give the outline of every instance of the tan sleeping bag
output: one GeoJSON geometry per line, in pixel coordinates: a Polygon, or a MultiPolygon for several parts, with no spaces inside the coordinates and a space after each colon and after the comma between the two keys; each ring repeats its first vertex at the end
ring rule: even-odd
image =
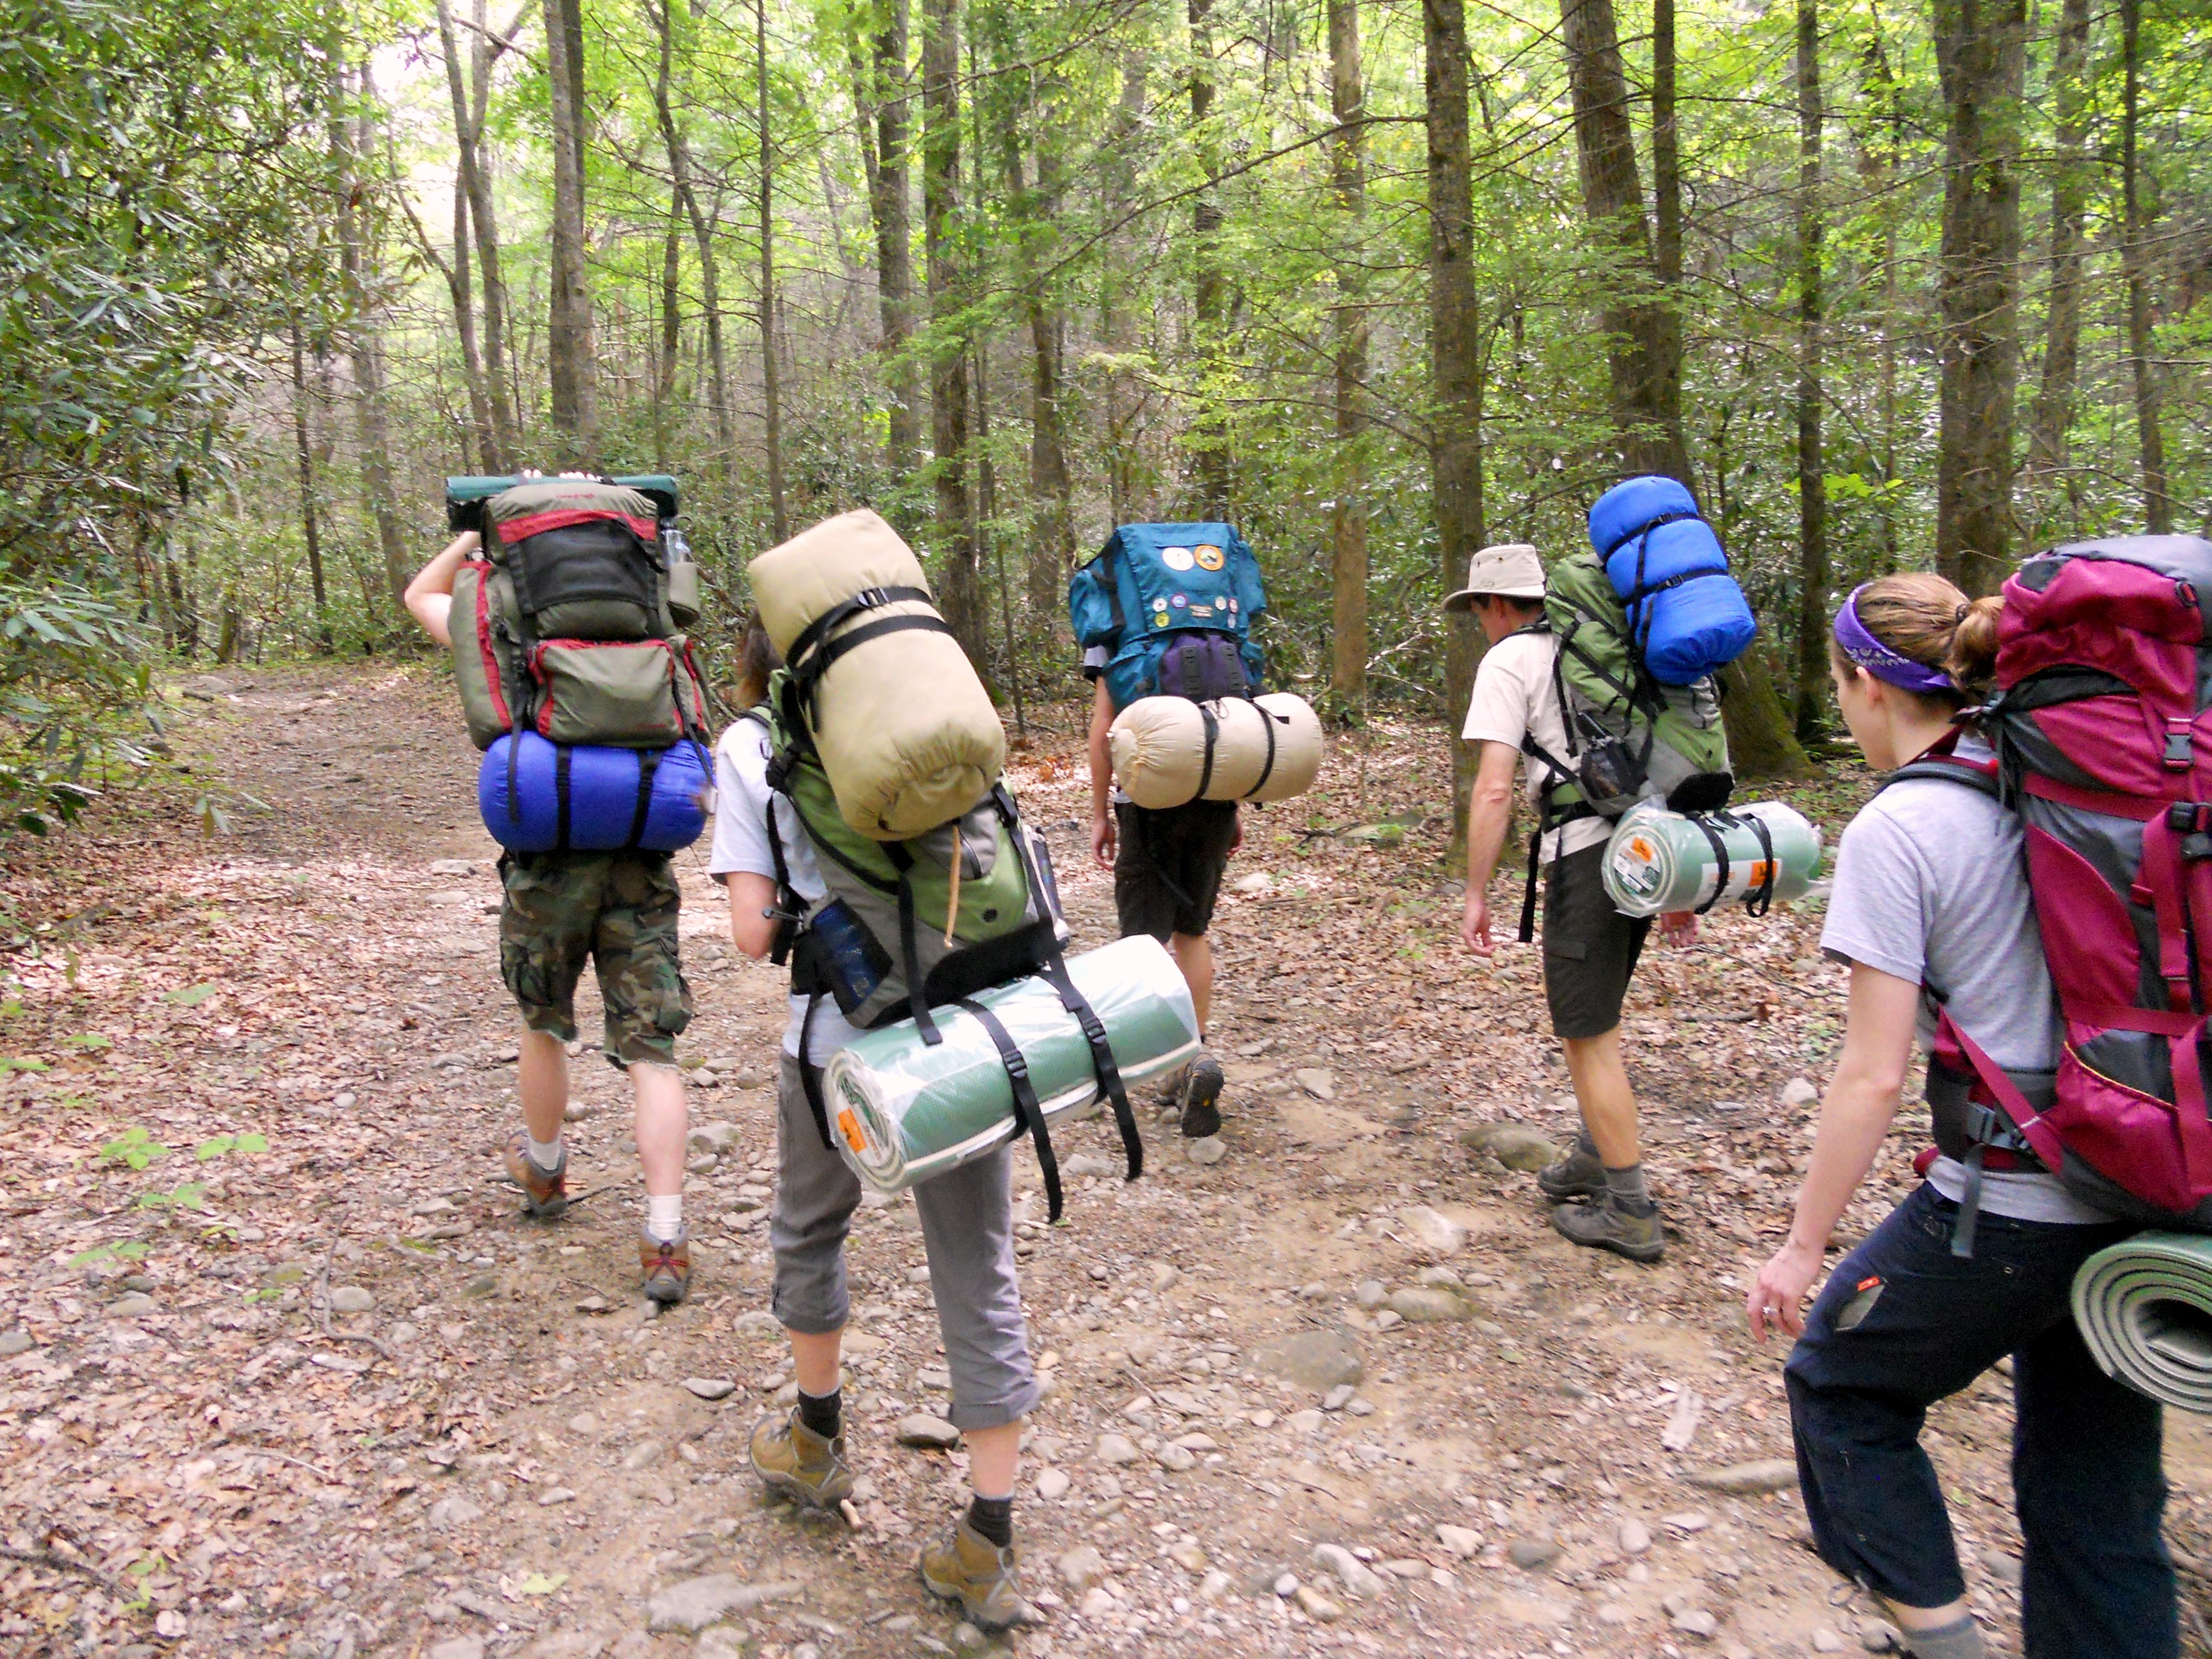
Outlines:
{"type": "Polygon", "coordinates": [[[1139,699],[1121,713],[1109,732],[1114,775],[1133,803],[1158,811],[1199,799],[1268,802],[1291,799],[1312,787],[1323,755],[1321,724],[1308,702],[1291,694],[1276,693],[1250,700],[1234,696],[1205,703],[1166,695],[1139,699]]]}
{"type": "Polygon", "coordinates": [[[882,842],[910,838],[962,816],[983,799],[1003,769],[1006,738],[998,714],[971,665],[928,599],[927,579],[915,554],[880,516],[863,508],[823,522],[752,560],[748,576],[766,629],[801,690],[801,710],[843,817],[856,831],[882,842]],[[809,639],[811,625],[854,597],[880,589],[907,589],[921,595],[868,604],[809,639]],[[926,619],[927,625],[874,631],[897,617],[926,619]]]}

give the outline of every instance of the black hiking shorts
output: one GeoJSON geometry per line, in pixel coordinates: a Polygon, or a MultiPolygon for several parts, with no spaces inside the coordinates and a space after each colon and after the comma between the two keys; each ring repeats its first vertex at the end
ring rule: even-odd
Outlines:
{"type": "Polygon", "coordinates": [[[1601,873],[1607,843],[1598,843],[1553,861],[1546,870],[1541,945],[1547,998],[1555,1036],[1576,1040],[1600,1036],[1619,1025],[1625,996],[1650,927],[1650,919],[1632,919],[1619,913],[1604,888],[1601,873]]]}
{"type": "Polygon", "coordinates": [[[1150,811],[1123,801],[1115,805],[1118,838],[1115,869],[1115,903],[1121,937],[1148,934],[1165,943],[1173,935],[1201,936],[1208,930],[1237,827],[1237,803],[1196,800],[1176,808],[1150,811]]]}

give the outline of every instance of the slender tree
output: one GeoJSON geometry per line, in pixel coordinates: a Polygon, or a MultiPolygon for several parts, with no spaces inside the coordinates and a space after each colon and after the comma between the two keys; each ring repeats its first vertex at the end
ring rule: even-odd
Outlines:
{"type": "Polygon", "coordinates": [[[368,99],[359,71],[345,64],[342,44],[333,33],[329,59],[331,86],[329,125],[337,205],[336,216],[349,359],[354,378],[354,403],[364,505],[375,528],[382,557],[386,591],[395,603],[411,575],[407,540],[398,514],[393,486],[383,354],[368,248],[369,234],[362,220],[368,190],[359,161],[369,153],[368,99]]]}
{"type": "Polygon", "coordinates": [[[659,52],[654,93],[656,113],[669,163],[674,198],[690,223],[701,269],[703,331],[708,365],[708,401],[715,432],[715,469],[726,477],[734,455],[736,440],[723,331],[716,236],[720,211],[720,193],[714,197],[713,214],[702,207],[694,179],[688,140],[674,118],[671,88],[673,53],[674,6],[661,0],[647,0],[648,14],[658,32],[659,52]]]}
{"type": "Polygon", "coordinates": [[[2127,331],[2138,439],[2138,460],[2145,526],[2154,535],[2172,532],[2172,511],[2163,434],[2158,371],[2154,360],[2148,276],[2144,244],[2147,217],[2141,198],[2139,155],[2142,0],[2119,0],[2123,41],[2122,252],[2126,285],[2127,331]]]}
{"type": "Polygon", "coordinates": [[[909,343],[914,324],[908,163],[910,83],[908,0],[873,0],[873,33],[865,45],[856,37],[851,52],[859,109],[861,145],[877,250],[881,356],[887,403],[886,462],[898,481],[908,480],[919,462],[921,389],[909,343]]]}
{"type": "Polygon", "coordinates": [[[1364,100],[1358,0],[1328,0],[1332,108],[1338,126],[1331,147],[1332,185],[1343,225],[1340,230],[1334,329],[1334,421],[1339,457],[1331,514],[1333,687],[1347,717],[1364,711],[1367,690],[1369,549],[1362,398],[1368,371],[1368,334],[1364,283],[1359,270],[1365,194],[1364,100]]]}
{"type": "Polygon", "coordinates": [[[777,343],[773,200],[774,191],[774,148],[769,106],[769,67],[764,0],[755,0],[757,131],[759,151],[758,225],[759,250],[759,325],[763,351],[763,434],[773,532],[778,544],[788,538],[782,449],[781,372],[777,343]]]}
{"type": "Polygon", "coordinates": [[[1798,619],[1796,730],[1801,741],[1817,737],[1822,725],[1826,681],[1829,570],[1826,477],[1822,440],[1823,230],[1822,177],[1823,120],[1818,0],[1796,0],[1796,73],[1800,151],[1797,212],[1798,363],[1796,404],[1800,615],[1798,619]]]}
{"type": "MultiPolygon", "coordinates": [[[[515,465],[518,439],[514,402],[508,374],[508,301],[501,264],[495,206],[483,141],[492,64],[511,45],[528,19],[527,4],[495,37],[489,33],[483,0],[476,0],[470,38],[468,79],[464,82],[461,53],[449,0],[438,0],[437,14],[456,136],[458,198],[465,198],[483,295],[483,374],[492,434],[484,458],[488,471],[502,472],[515,465]]],[[[455,265],[464,265],[471,254],[457,234],[464,216],[457,199],[455,265]]]]}
{"type": "Polygon", "coordinates": [[[580,0],[545,0],[548,40],[548,80],[552,132],[553,207],[550,227],[547,347],[551,417],[564,465],[592,462],[598,443],[596,366],[592,310],[586,270],[585,167],[587,112],[580,0]]]}
{"type": "Polygon", "coordinates": [[[2092,21],[2088,0],[2064,0],[2051,76],[2054,124],[2047,313],[2040,381],[2030,422],[2027,465],[2034,484],[2047,491],[2055,478],[2067,477],[2069,498],[2076,495],[2070,480],[2069,433],[2075,404],[2089,187],[2086,149],[2089,102],[2087,63],[2092,21]]]}
{"type": "Polygon", "coordinates": [[[302,533],[309,567],[313,608],[319,649],[327,655],[335,648],[329,618],[313,446],[310,435],[302,335],[297,315],[290,319],[291,408],[302,533]]]}
{"type": "Polygon", "coordinates": [[[1031,369],[1029,402],[1031,526],[1025,569],[1027,605],[1034,617],[1042,622],[1061,614],[1062,593],[1074,558],[1073,489],[1063,430],[1061,360],[1066,323],[1053,285],[1043,271],[1056,248],[1063,188],[1060,107],[1066,85],[1054,76],[1045,82],[1042,96],[1025,100],[1026,122],[1001,121],[1003,168],[1017,232],[1023,307],[1029,327],[1031,369]],[[1033,131],[1036,177],[1033,190],[1024,183],[1023,125],[1033,131]]]}
{"type": "Polygon", "coordinates": [[[968,475],[971,415],[969,345],[961,319],[966,299],[960,244],[961,147],[960,82],[961,35],[958,0],[925,0],[922,52],[924,241],[931,320],[932,404],[937,538],[941,554],[941,606],[962,645],[979,669],[988,660],[978,526],[968,475]]]}
{"type": "Polygon", "coordinates": [[[684,214],[679,193],[672,189],[664,240],[660,308],[660,335],[656,363],[653,405],[656,466],[665,473],[672,467],[677,416],[676,399],[677,377],[681,349],[681,255],[684,214]]]}
{"type": "Polygon", "coordinates": [[[1192,231],[1194,325],[1200,386],[1189,445],[1193,455],[1197,516],[1226,520],[1231,515],[1231,456],[1226,390],[1227,288],[1221,267],[1221,234],[1224,216],[1220,198],[1221,149],[1213,114],[1217,87],[1211,28],[1212,0],[1188,0],[1190,68],[1188,94],[1191,127],[1205,182],[1194,198],[1192,231]]]}

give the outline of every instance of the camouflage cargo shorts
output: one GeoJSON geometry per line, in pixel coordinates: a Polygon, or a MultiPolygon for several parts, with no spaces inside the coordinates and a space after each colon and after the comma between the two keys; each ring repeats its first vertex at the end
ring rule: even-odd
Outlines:
{"type": "Polygon", "coordinates": [[[501,861],[505,890],[500,923],[501,977],[518,1001],[526,1026],[569,1042],[577,1036],[573,996],[588,957],[595,969],[605,1008],[605,1055],[619,1068],[634,1062],[674,1063],[674,1037],[687,1026],[692,1012],[691,996],[680,969],[678,935],[679,890],[665,854],[611,853],[509,855],[501,861]]]}

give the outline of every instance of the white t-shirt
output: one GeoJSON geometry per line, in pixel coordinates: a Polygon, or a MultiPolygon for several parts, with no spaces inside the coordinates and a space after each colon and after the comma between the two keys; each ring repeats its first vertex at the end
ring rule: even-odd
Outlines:
{"type": "MultiPolygon", "coordinates": [[[[726,728],[716,748],[717,812],[708,871],[718,878],[737,872],[775,878],[776,866],[768,833],[772,793],[765,777],[772,747],[765,727],[757,720],[740,719],[726,728]]],[[[774,820],[783,849],[790,886],[800,900],[809,905],[828,896],[812,848],[789,800],[774,796],[774,820]]],[[[824,995],[814,1014],[808,1059],[818,1066],[860,1033],[842,1015],[833,999],[824,995]]],[[[797,1056],[808,998],[794,994],[782,1046],[786,1054],[797,1056]]]]}
{"type": "MultiPolygon", "coordinates": [[[[1489,647],[1480,661],[1462,737],[1469,742],[1497,742],[1519,750],[1525,734],[1564,762],[1570,760],[1565,717],[1553,668],[1557,642],[1547,634],[1516,634],[1489,647]]],[[[1540,857],[1546,863],[1608,841],[1614,825],[1601,817],[1584,817],[1559,827],[1545,837],[1540,857]]],[[[1523,773],[1531,805],[1540,812],[1540,786],[1551,769],[1533,756],[1524,756],[1523,773]]]]}
{"type": "MultiPolygon", "coordinates": [[[[1109,662],[1109,653],[1105,647],[1091,647],[1084,651],[1081,665],[1083,673],[1087,679],[1097,681],[1103,676],[1109,662]]],[[[1130,799],[1119,785],[1117,781],[1109,785],[1110,799],[1115,805],[1128,804],[1130,799]]]]}
{"type": "MultiPolygon", "coordinates": [[[[2056,1066],[2062,1036],[2028,886],[2019,817],[1984,794],[1942,779],[1909,779],[1884,788],[1848,825],[1841,836],[1821,945],[1827,955],[1942,992],[1951,1018],[1999,1065],[2019,1071],[2045,1071],[2056,1066]]],[[[2039,1170],[1985,1174],[1981,1206],[1992,1213],[2039,1222],[2087,1224],[2112,1218],[2075,1198],[2053,1175],[2039,1170]]],[[[1966,1174],[1960,1163],[1943,1157],[1930,1166],[1928,1179],[1946,1198],[1961,1200],[1966,1174]]],[[[1991,751],[1972,738],[1962,738],[1954,751],[1960,759],[1986,762],[1991,751]]],[[[1932,1038],[1935,1020],[1923,999],[1920,1036],[1932,1038]]]]}

